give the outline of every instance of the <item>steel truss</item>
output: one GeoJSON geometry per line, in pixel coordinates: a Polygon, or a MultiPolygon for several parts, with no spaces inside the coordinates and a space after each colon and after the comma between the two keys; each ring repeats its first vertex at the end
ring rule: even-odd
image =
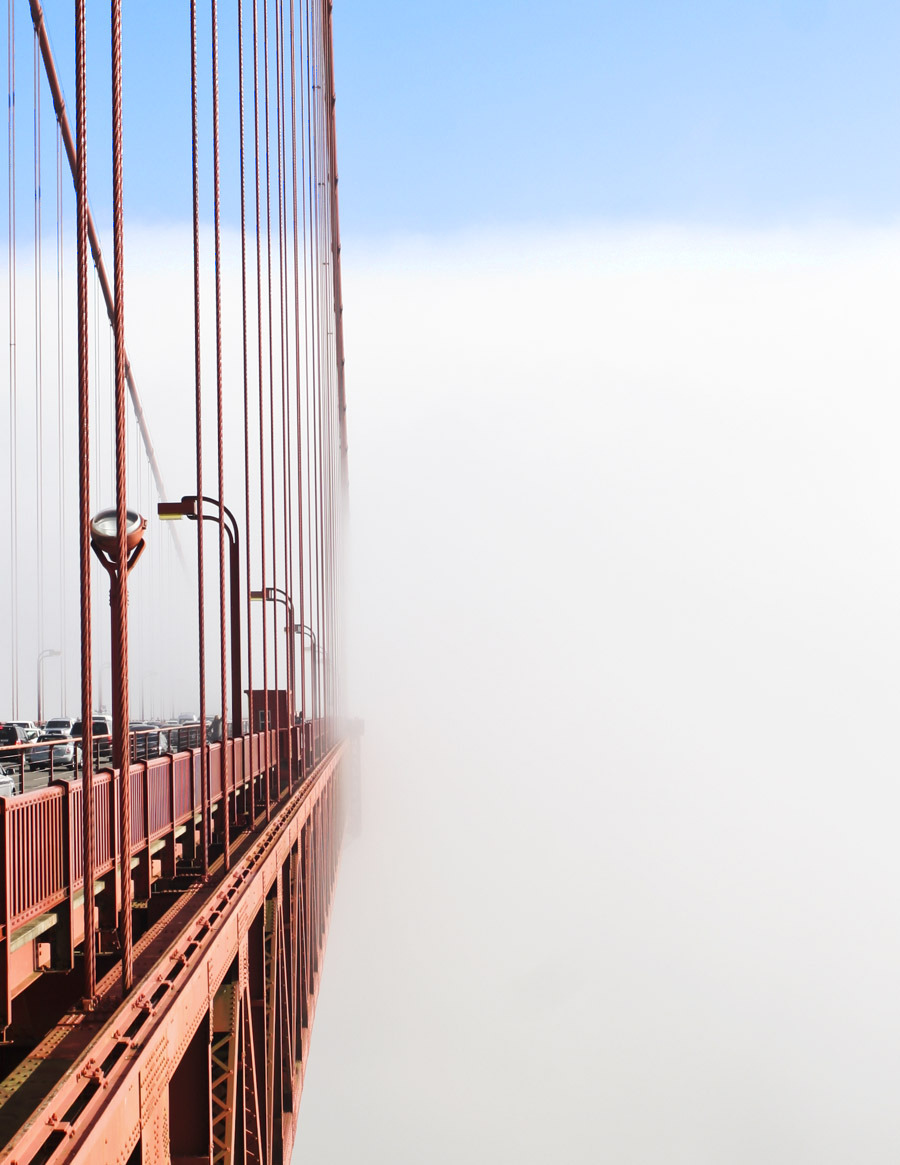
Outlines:
{"type": "MultiPolygon", "coordinates": [[[[157,1165],[203,1161],[271,1165],[289,1161],[294,1138],[344,825],[343,772],[349,757],[347,744],[333,749],[261,832],[236,849],[230,872],[218,861],[211,882],[197,891],[190,920],[169,944],[164,924],[154,937],[163,952],[139,978],[132,993],[110,1010],[69,1012],[34,1052],[33,1061],[65,1060],[66,1071],[0,1153],[0,1163],[129,1162],[157,1165]]],[[[0,1105],[17,1101],[14,1081],[0,1085],[0,1105]]]]}

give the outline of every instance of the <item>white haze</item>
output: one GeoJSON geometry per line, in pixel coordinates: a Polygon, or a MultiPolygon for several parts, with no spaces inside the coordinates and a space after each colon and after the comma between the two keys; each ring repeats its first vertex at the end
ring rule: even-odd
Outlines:
{"type": "Polygon", "coordinates": [[[660,230],[580,231],[566,236],[403,243],[361,255],[344,246],[352,522],[352,711],[365,719],[362,835],[345,848],[294,1160],[346,1164],[611,1162],[615,1165],[893,1165],[900,1157],[900,874],[897,707],[900,696],[898,497],[900,232],[828,229],[760,234],[660,230]]]}

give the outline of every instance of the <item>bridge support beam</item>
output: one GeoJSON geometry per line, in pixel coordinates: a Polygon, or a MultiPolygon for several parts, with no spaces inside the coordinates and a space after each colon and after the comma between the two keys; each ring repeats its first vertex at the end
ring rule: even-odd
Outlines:
{"type": "MultiPolygon", "coordinates": [[[[69,1013],[16,1074],[0,1086],[0,1165],[42,1163],[140,1160],[145,1165],[193,1160],[258,1162],[273,1165],[290,1160],[318,979],[318,965],[329,913],[343,825],[337,788],[347,747],[341,744],[313,772],[301,790],[286,800],[260,835],[240,843],[230,872],[214,867],[212,880],[196,889],[190,923],[174,922],[172,946],[162,918],[142,941],[157,942],[162,953],[155,961],[143,961],[141,942],[136,948],[138,977],[135,988],[113,1012],[69,1013]],[[66,1062],[66,1074],[17,1129],[9,1125],[24,1108],[16,1090],[49,1064],[66,1062]],[[303,925],[304,911],[312,933],[305,943],[303,925]]],[[[98,987],[102,1002],[121,973],[117,966],[98,987]]]]}

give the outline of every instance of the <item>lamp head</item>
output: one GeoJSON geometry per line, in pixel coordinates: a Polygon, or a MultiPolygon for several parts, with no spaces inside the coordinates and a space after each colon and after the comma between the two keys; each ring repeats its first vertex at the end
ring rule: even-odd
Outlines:
{"type": "Polygon", "coordinates": [[[162,520],[177,520],[183,517],[196,518],[197,508],[197,497],[192,495],[187,495],[177,502],[159,502],[157,509],[158,517],[162,520]]]}
{"type": "MultiPolygon", "coordinates": [[[[91,521],[91,539],[98,549],[110,554],[115,554],[118,546],[117,514],[115,509],[107,509],[98,513],[91,521]]],[[[135,511],[126,510],[126,548],[129,553],[140,543],[148,521],[135,511]]]]}

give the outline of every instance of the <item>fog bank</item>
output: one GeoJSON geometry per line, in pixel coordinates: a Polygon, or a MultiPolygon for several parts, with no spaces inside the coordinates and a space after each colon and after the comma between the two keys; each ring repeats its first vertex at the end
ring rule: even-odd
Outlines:
{"type": "Polygon", "coordinates": [[[895,1162],[900,1152],[896,1081],[900,1075],[900,850],[897,846],[900,552],[897,538],[900,231],[706,234],[665,229],[403,244],[361,255],[344,246],[352,523],[352,713],[365,718],[363,835],[345,849],[294,1159],[324,1163],[611,1162],[621,1165],[779,1165],[895,1162]]]}

